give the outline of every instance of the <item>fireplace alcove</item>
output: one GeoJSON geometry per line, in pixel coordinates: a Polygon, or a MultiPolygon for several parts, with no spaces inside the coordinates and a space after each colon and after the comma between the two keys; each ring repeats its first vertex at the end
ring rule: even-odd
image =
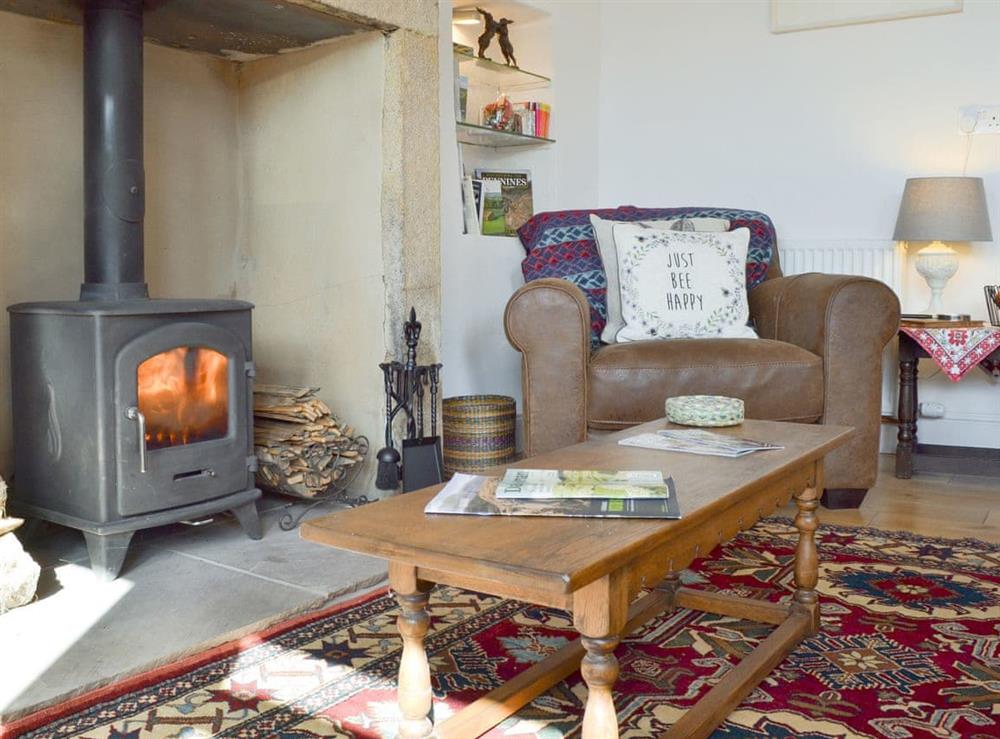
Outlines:
{"type": "MultiPolygon", "coordinates": [[[[336,10],[333,3],[259,0],[147,1],[147,41],[212,56],[146,47],[157,66],[146,110],[147,160],[153,159],[152,272],[160,294],[246,297],[264,305],[253,317],[255,340],[265,337],[264,362],[272,377],[332,388],[352,388],[341,408],[361,429],[377,428],[379,383],[369,368],[385,357],[382,336],[388,305],[386,294],[372,294],[404,260],[385,260],[385,245],[401,242],[405,231],[394,224],[380,251],[380,196],[386,187],[402,198],[411,185],[380,174],[383,152],[396,138],[395,120],[387,130],[381,114],[396,90],[387,90],[391,49],[412,43],[417,34],[382,36],[398,26],[336,10]],[[315,361],[354,335],[358,361],[347,364],[315,361]],[[331,324],[338,302],[356,305],[360,316],[331,324]],[[339,101],[350,127],[315,102],[320,99],[339,101]],[[193,219],[174,203],[192,200],[191,192],[211,207],[191,202],[193,219]],[[337,36],[356,36],[339,44],[306,48],[337,36]],[[188,103],[178,96],[193,79],[195,97],[188,103]],[[199,108],[205,101],[224,103],[205,115],[199,108]],[[374,244],[376,248],[355,256],[358,242],[374,244]],[[300,336],[288,331],[290,321],[302,321],[300,336]],[[310,139],[324,144],[315,152],[301,144],[310,139]],[[291,85],[295,100],[276,95],[291,85]],[[189,122],[186,138],[172,132],[189,122]],[[371,422],[355,408],[371,409],[371,422]],[[337,292],[328,290],[334,273],[337,292]],[[304,297],[288,302],[286,293],[304,297]]],[[[94,294],[89,254],[84,300],[19,304],[10,308],[13,393],[0,401],[0,422],[9,401],[15,434],[1,439],[0,460],[10,475],[10,444],[16,447],[11,509],[79,529],[87,536],[93,570],[105,580],[117,576],[130,538],[136,530],[231,509],[255,535],[250,391],[254,372],[250,304],[237,300],[148,300],[141,276],[127,275],[106,295],[94,294]],[[190,347],[215,351],[226,358],[226,429],[188,443],[159,446],[151,431],[141,436],[138,368],[152,357],[190,347]],[[145,439],[146,472],[141,472],[141,438],[145,439]],[[59,394],[56,387],[73,388],[75,400],[59,394]]],[[[16,238],[18,222],[0,222],[0,248],[34,251],[31,268],[5,277],[11,299],[29,300],[66,294],[66,279],[43,282],[80,258],[71,228],[59,243],[16,238]]],[[[75,0],[0,1],[0,10],[76,24],[83,3],[75,0]]],[[[125,167],[109,198],[119,221],[143,226],[130,197],[145,195],[140,167],[125,167]]],[[[10,26],[70,45],[79,42],[78,31],[23,18],[10,26]]],[[[64,167],[70,180],[79,163],[35,153],[38,168],[64,167]]],[[[48,202],[63,206],[55,216],[83,218],[72,199],[54,192],[48,202]]],[[[83,74],[71,50],[54,81],[83,74]]],[[[10,159],[0,166],[0,184],[16,182],[10,159]]],[[[436,214],[436,188],[421,186],[413,191],[435,192],[434,205],[420,210],[436,214]]],[[[76,93],[65,114],[72,126],[76,93]]],[[[37,94],[25,83],[25,102],[37,94]]],[[[47,217],[42,206],[33,218],[47,217]]]]}

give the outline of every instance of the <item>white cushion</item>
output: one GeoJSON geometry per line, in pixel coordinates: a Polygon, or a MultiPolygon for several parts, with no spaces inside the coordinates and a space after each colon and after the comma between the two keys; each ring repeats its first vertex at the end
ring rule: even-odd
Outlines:
{"type": "Polygon", "coordinates": [[[618,342],[666,338],[698,338],[707,337],[756,338],[755,331],[746,325],[749,317],[745,267],[750,234],[746,227],[729,232],[696,232],[659,229],[635,223],[620,223],[612,226],[618,260],[622,315],[626,325],[615,335],[618,342]]]}
{"type": "MultiPolygon", "coordinates": [[[[625,325],[622,315],[619,282],[618,260],[612,230],[616,223],[629,223],[604,219],[592,214],[590,220],[595,235],[595,239],[605,270],[607,282],[607,322],[600,339],[606,343],[615,343],[617,334],[625,325]]],[[[712,218],[677,218],[679,219],[643,221],[643,224],[651,227],[681,231],[728,231],[730,223],[728,219],[712,218]]]]}

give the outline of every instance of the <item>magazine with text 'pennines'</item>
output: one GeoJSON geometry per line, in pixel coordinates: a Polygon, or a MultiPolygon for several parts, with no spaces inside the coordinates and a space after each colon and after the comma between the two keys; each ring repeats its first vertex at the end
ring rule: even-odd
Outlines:
{"type": "Polygon", "coordinates": [[[665,478],[664,482],[670,493],[669,497],[650,499],[566,498],[542,500],[505,500],[496,498],[498,478],[456,473],[438,494],[426,505],[424,512],[430,514],[449,514],[491,516],[535,516],[650,519],[681,519],[672,477],[665,478]]]}
{"type": "Polygon", "coordinates": [[[611,471],[593,470],[515,469],[508,469],[498,485],[496,495],[497,499],[535,499],[600,498],[633,499],[668,498],[670,491],[660,471],[638,470],[611,471]]]}
{"type": "Polygon", "coordinates": [[[730,436],[698,429],[665,429],[652,433],[645,433],[623,439],[617,442],[621,445],[668,451],[734,458],[742,457],[756,452],[783,449],[781,445],[730,436]]]}

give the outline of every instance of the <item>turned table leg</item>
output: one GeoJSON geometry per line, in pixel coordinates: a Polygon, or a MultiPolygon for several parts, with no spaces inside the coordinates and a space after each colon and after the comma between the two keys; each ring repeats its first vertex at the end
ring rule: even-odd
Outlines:
{"type": "Polygon", "coordinates": [[[617,718],[612,695],[612,690],[619,673],[618,661],[613,653],[627,620],[628,600],[628,579],[624,572],[617,571],[589,584],[573,594],[573,615],[574,625],[581,635],[581,642],[586,652],[581,663],[581,674],[588,688],[588,694],[582,727],[582,739],[615,739],[619,736],[617,718]]]}
{"type": "Polygon", "coordinates": [[[918,357],[914,347],[913,340],[904,334],[900,334],[899,345],[899,391],[897,412],[899,423],[897,440],[895,476],[900,479],[911,479],[913,471],[913,458],[917,437],[917,417],[918,399],[917,395],[918,357]]]}
{"type": "Polygon", "coordinates": [[[581,663],[581,674],[588,688],[588,695],[582,727],[582,736],[586,739],[595,738],[608,739],[619,736],[617,717],[612,695],[612,689],[619,673],[619,664],[613,652],[620,640],[616,635],[600,638],[583,637],[580,639],[586,651],[581,663]]]}
{"type": "Polygon", "coordinates": [[[818,519],[815,512],[819,502],[819,496],[817,487],[809,487],[794,497],[798,511],[794,524],[799,532],[794,565],[794,577],[796,588],[793,598],[795,603],[801,608],[810,612],[812,619],[810,634],[818,633],[820,617],[817,594],[815,589],[818,582],[818,554],[814,533],[818,525],[818,519]]]}
{"type": "Polygon", "coordinates": [[[390,584],[395,592],[400,609],[397,624],[403,643],[398,680],[398,703],[401,716],[399,735],[400,739],[426,739],[432,736],[433,724],[431,716],[432,694],[429,663],[424,647],[424,640],[429,628],[428,600],[432,584],[417,579],[415,567],[392,562],[389,569],[390,584]]]}

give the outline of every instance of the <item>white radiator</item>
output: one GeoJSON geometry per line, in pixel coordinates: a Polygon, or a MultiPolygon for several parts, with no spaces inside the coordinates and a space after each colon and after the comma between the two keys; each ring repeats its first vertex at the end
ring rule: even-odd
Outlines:
{"type": "Polygon", "coordinates": [[[792,275],[810,272],[859,275],[870,277],[883,281],[900,296],[903,280],[904,252],[895,242],[886,240],[779,240],[779,250],[782,273],[792,275]]]}

